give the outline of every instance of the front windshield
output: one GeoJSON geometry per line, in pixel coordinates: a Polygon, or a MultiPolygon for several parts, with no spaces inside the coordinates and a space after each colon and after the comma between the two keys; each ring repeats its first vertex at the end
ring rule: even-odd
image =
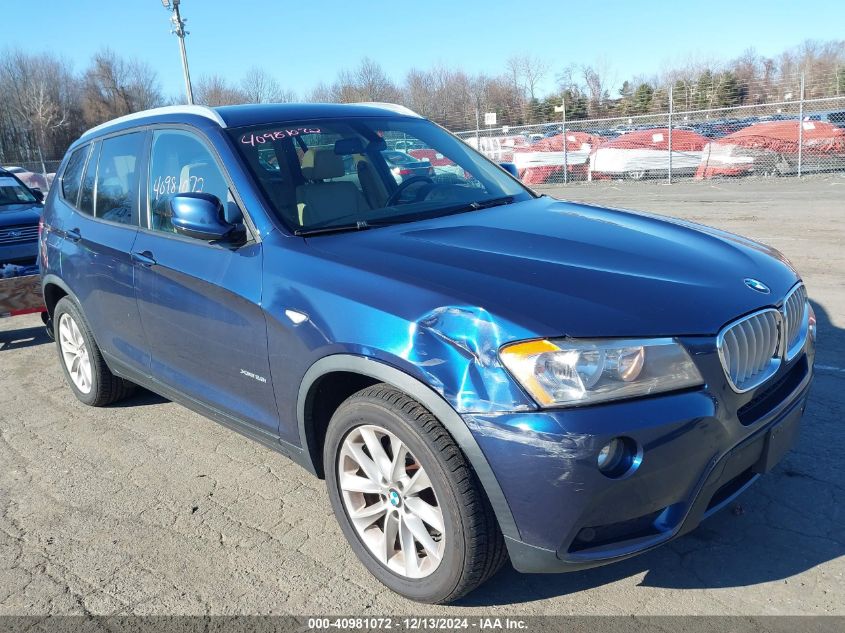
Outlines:
{"type": "Polygon", "coordinates": [[[7,205],[27,203],[35,203],[36,200],[30,191],[16,179],[10,176],[0,176],[0,205],[7,205]]]}
{"type": "Polygon", "coordinates": [[[317,233],[346,228],[358,228],[413,221],[527,199],[533,195],[515,180],[463,142],[425,119],[397,118],[344,118],[238,128],[229,131],[233,140],[271,205],[286,225],[298,234],[317,233]]]}

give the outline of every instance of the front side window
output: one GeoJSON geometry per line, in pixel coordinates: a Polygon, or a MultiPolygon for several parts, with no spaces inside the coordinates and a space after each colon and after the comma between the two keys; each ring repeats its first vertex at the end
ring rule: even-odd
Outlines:
{"type": "Polygon", "coordinates": [[[10,205],[31,203],[35,203],[36,200],[28,188],[23,185],[18,179],[12,176],[6,176],[0,175],[0,205],[10,205]]]}
{"type": "Polygon", "coordinates": [[[82,181],[79,197],[78,209],[85,214],[94,215],[94,196],[97,173],[97,168],[100,152],[101,144],[99,141],[94,143],[93,150],[85,168],[85,172],[82,181]]]}
{"type": "Polygon", "coordinates": [[[148,191],[150,228],[160,231],[176,233],[171,221],[170,200],[175,194],[191,192],[212,194],[223,204],[225,219],[232,223],[242,222],[242,216],[229,191],[228,185],[221,169],[205,143],[192,133],[180,130],[159,130],[154,133],[148,183],[148,191]]]}
{"type": "Polygon", "coordinates": [[[144,144],[144,133],[132,133],[105,139],[102,143],[97,170],[95,216],[110,221],[126,224],[137,224],[138,174],[138,170],[144,144]]]}
{"type": "Polygon", "coordinates": [[[412,118],[359,117],[245,127],[229,130],[232,140],[278,216],[298,235],[413,221],[527,199],[533,195],[521,185],[464,143],[429,121],[412,118]]]}
{"type": "Polygon", "coordinates": [[[87,156],[90,149],[90,144],[77,149],[71,154],[62,176],[61,187],[62,197],[71,205],[76,206],[77,204],[79,191],[81,187],[82,174],[87,156]]]}

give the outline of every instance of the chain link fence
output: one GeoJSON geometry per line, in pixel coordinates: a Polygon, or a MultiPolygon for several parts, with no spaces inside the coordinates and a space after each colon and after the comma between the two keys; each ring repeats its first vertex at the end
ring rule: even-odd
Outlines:
{"type": "Polygon", "coordinates": [[[30,161],[9,162],[1,164],[2,168],[12,172],[28,187],[40,189],[42,192],[47,193],[53,181],[56,171],[61,163],[61,159],[56,160],[46,160],[42,162],[38,161],[34,162],[30,161]]]}
{"type": "MultiPolygon", "coordinates": [[[[566,120],[566,100],[555,108],[560,117],[529,125],[479,126],[475,129],[458,131],[457,136],[496,162],[514,162],[525,184],[563,184],[573,181],[661,179],[668,182],[686,178],[705,179],[756,176],[799,176],[812,173],[845,171],[845,95],[806,98],[804,77],[800,76],[794,89],[786,84],[780,92],[781,101],[717,108],[677,109],[679,103],[690,104],[686,94],[678,97],[673,86],[667,89],[666,112],[637,115],[566,120]]],[[[746,95],[754,86],[739,86],[746,95]]],[[[497,118],[486,112],[488,122],[497,118]]]]}
{"type": "MultiPolygon", "coordinates": [[[[818,172],[845,173],[845,65],[832,71],[788,74],[775,79],[758,79],[746,82],[709,78],[649,85],[645,84],[619,98],[593,102],[569,87],[558,98],[506,100],[492,112],[486,111],[494,101],[474,100],[466,88],[450,87],[438,112],[419,110],[495,161],[515,163],[522,180],[528,185],[565,184],[573,181],[714,179],[718,178],[799,176],[818,172]],[[475,128],[467,129],[467,122],[475,120],[475,128]]],[[[3,167],[14,167],[26,184],[48,191],[60,159],[42,161],[6,161],[3,167]]],[[[440,172],[455,167],[448,159],[420,146],[397,141],[390,146],[418,160],[429,160],[440,172]]]]}

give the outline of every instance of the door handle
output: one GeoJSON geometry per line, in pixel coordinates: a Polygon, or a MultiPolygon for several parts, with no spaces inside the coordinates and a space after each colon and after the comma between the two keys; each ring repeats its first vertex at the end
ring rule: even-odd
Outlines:
{"type": "Polygon", "coordinates": [[[131,260],[134,262],[147,267],[154,265],[157,263],[152,253],[149,251],[138,252],[132,251],[131,254],[131,260]]]}
{"type": "Polygon", "coordinates": [[[75,243],[81,241],[81,234],[79,228],[75,228],[65,231],[65,237],[71,241],[75,243]]]}

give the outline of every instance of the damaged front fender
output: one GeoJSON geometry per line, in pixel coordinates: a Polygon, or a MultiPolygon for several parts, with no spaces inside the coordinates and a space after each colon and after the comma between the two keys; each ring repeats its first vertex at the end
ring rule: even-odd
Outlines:
{"type": "Polygon", "coordinates": [[[461,413],[488,413],[531,410],[537,407],[509,375],[499,360],[498,351],[503,344],[514,340],[514,335],[504,332],[487,310],[479,307],[448,306],[435,309],[409,324],[406,346],[395,350],[397,356],[416,367],[430,385],[436,390],[461,413]]]}

